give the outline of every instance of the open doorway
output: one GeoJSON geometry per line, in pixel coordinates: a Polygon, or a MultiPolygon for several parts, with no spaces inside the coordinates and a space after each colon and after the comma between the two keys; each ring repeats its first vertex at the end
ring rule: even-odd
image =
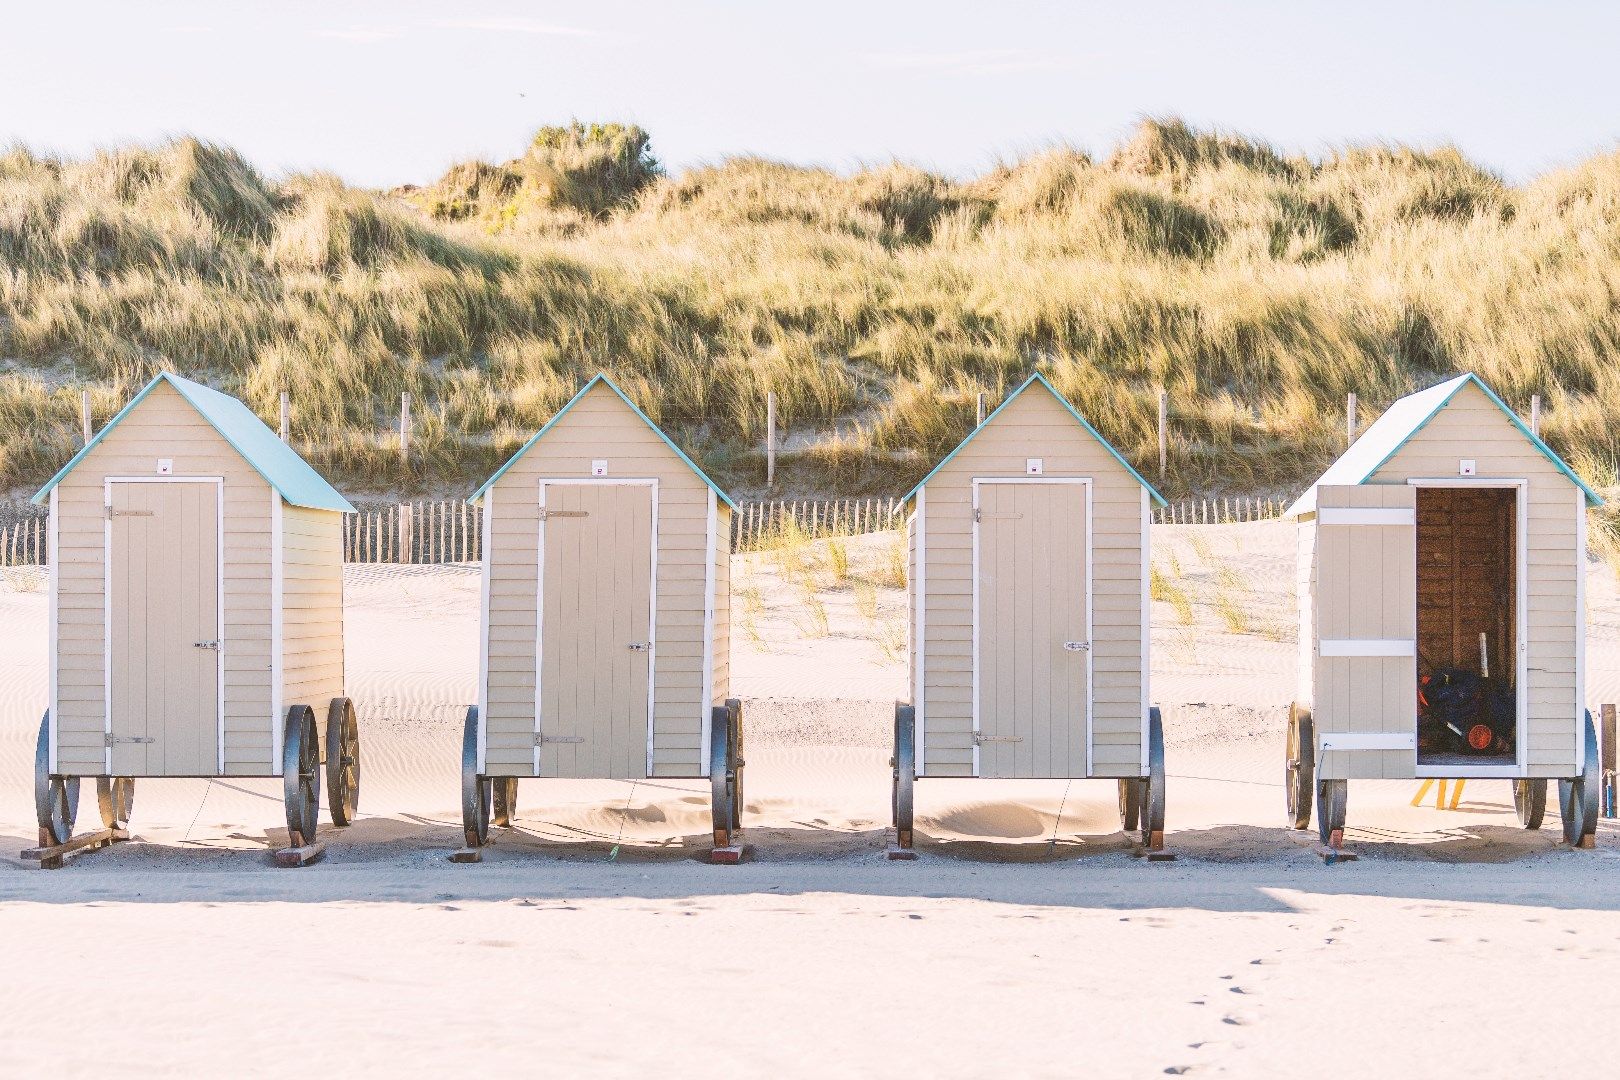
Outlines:
{"type": "Polygon", "coordinates": [[[1510,766],[1516,764],[1519,721],[1517,702],[1518,609],[1517,492],[1516,487],[1420,487],[1417,493],[1417,654],[1419,695],[1417,729],[1419,766],[1510,766]]]}

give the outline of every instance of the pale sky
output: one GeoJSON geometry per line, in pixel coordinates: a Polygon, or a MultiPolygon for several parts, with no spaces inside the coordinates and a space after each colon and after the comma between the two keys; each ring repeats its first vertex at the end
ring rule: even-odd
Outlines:
{"type": "Polygon", "coordinates": [[[1620,5],[1462,2],[1018,3],[1011,0],[674,2],[268,2],[0,3],[0,141],[77,155],[93,148],[187,133],[233,146],[271,174],[321,167],[373,187],[432,180],[455,160],[514,158],[536,126],[575,118],[628,120],[650,130],[658,156],[675,169],[744,152],[844,168],[897,158],[960,176],[1059,141],[1104,153],[1142,116],[1173,114],[1310,153],[1365,140],[1450,143],[1516,181],[1616,146],[1620,131],[1620,5]]]}

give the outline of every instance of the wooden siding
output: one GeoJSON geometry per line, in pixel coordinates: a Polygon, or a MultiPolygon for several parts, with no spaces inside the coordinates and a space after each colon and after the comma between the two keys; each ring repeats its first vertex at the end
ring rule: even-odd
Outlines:
{"type": "Polygon", "coordinates": [[[1522,479],[1527,481],[1528,706],[1526,760],[1529,776],[1572,776],[1576,765],[1576,735],[1585,705],[1577,685],[1577,627],[1586,617],[1578,608],[1577,578],[1584,571],[1584,552],[1579,550],[1580,521],[1574,498],[1575,485],[1540,453],[1478,387],[1466,386],[1369,480],[1374,484],[1404,483],[1413,478],[1457,478],[1460,459],[1474,459],[1477,479],[1522,479]]]}
{"type": "Polygon", "coordinates": [[[1048,393],[1034,386],[1010,403],[928,482],[920,497],[925,564],[919,569],[926,604],[922,613],[923,693],[917,697],[923,724],[922,770],[929,776],[967,776],[973,773],[972,704],[973,652],[972,617],[972,480],[976,477],[1022,477],[1028,458],[1041,458],[1045,477],[1091,477],[1093,484],[1092,776],[1140,776],[1143,689],[1142,638],[1144,560],[1140,483],[1048,393]]]}
{"type": "Polygon", "coordinates": [[[271,550],[269,485],[173,388],[160,384],[58,485],[57,650],[58,768],[67,773],[96,774],[104,772],[104,542],[103,479],[108,476],[155,476],[158,458],[172,459],[174,476],[223,476],[225,560],[224,567],[225,771],[226,775],[267,775],[273,772],[271,722],[271,550]]]}
{"type": "Polygon", "coordinates": [[[282,713],[293,704],[307,704],[314,709],[323,735],[330,700],[344,694],[342,519],[341,513],[282,505],[283,612],[282,617],[282,713]]]}
{"type": "Polygon", "coordinates": [[[730,630],[731,626],[730,574],[731,564],[732,511],[716,498],[717,530],[714,559],[714,598],[711,697],[711,704],[720,704],[730,696],[731,652],[730,630]]]}
{"type": "Polygon", "coordinates": [[[540,479],[589,479],[593,460],[607,459],[610,477],[658,479],[658,539],[652,776],[698,776],[702,774],[701,717],[711,693],[702,683],[709,487],[605,385],[598,385],[575,406],[495,484],[490,537],[488,688],[486,727],[486,770],[493,775],[534,775],[538,498],[540,479]]]}

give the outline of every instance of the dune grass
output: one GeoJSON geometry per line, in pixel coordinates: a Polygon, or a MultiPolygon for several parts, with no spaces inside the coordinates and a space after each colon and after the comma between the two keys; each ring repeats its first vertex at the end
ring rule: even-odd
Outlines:
{"type": "Polygon", "coordinates": [[[1106,157],[1055,148],[959,181],[896,163],[844,174],[746,157],[666,176],[644,131],[619,124],[545,128],[517,161],[461,164],[434,183],[387,194],[356,189],[327,174],[270,179],[231,150],[188,139],[64,160],[15,149],[0,154],[0,484],[40,482],[75,446],[79,389],[91,387],[99,423],[156,369],[175,368],[242,395],[268,421],[291,393],[296,446],[342,480],[397,490],[480,481],[596,370],[608,371],[707,468],[734,488],[758,486],[766,394],[778,394],[782,424],[803,436],[782,467],[806,491],[898,493],[971,428],[978,392],[994,401],[1038,368],[1135,464],[1156,467],[1155,388],[1169,388],[1173,424],[1168,492],[1296,487],[1339,449],[1344,393],[1355,390],[1367,411],[1458,370],[1477,370],[1517,409],[1540,393],[1547,438],[1592,482],[1614,485],[1620,449],[1607,406],[1620,399],[1613,297],[1620,286],[1620,153],[1605,154],[1515,188],[1448,148],[1352,147],[1318,160],[1280,155],[1261,142],[1149,119],[1106,157]],[[390,433],[402,391],[414,395],[415,455],[402,468],[390,433]]]}

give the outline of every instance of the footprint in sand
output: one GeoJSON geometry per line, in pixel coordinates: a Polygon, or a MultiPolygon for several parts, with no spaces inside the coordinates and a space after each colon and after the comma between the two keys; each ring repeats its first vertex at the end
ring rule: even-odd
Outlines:
{"type": "Polygon", "coordinates": [[[1193,1066],[1183,1065],[1165,1067],[1163,1073],[1169,1075],[1184,1075],[1189,1073],[1193,1070],[1193,1066]]]}
{"type": "Polygon", "coordinates": [[[1222,1023],[1233,1026],[1246,1026],[1251,1022],[1248,1018],[1234,1014],[1223,1017],[1222,1023]]]}

